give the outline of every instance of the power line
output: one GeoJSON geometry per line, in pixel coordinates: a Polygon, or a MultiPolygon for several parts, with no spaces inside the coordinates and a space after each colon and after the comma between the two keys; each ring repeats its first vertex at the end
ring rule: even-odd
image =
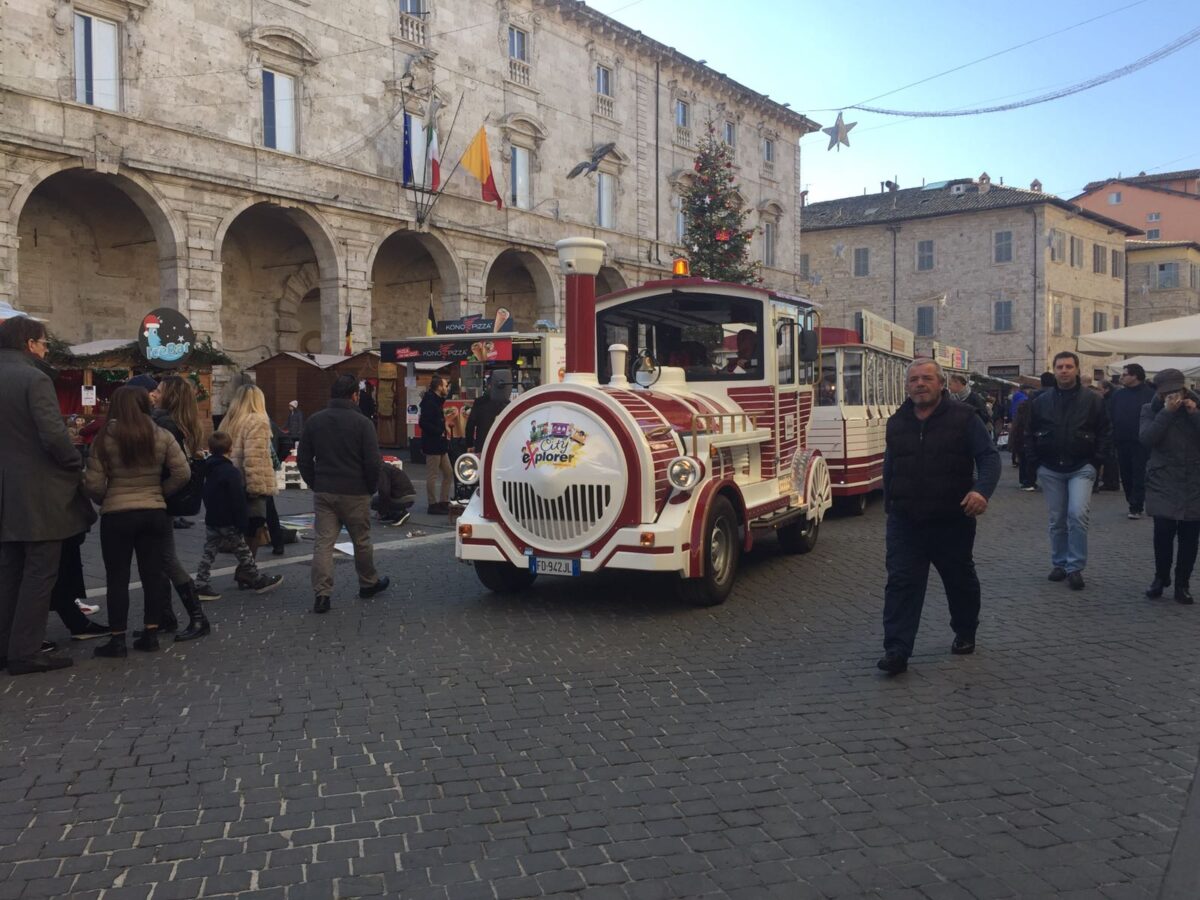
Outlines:
{"type": "Polygon", "coordinates": [[[1200,39],[1200,28],[1196,28],[1174,41],[1123,67],[1065,88],[1053,91],[1025,100],[996,106],[967,109],[932,111],[916,111],[879,108],[859,104],[848,108],[885,115],[919,118],[939,118],[975,115],[1006,111],[1036,105],[1085,91],[1133,73],[1175,53],[1200,39]]]}

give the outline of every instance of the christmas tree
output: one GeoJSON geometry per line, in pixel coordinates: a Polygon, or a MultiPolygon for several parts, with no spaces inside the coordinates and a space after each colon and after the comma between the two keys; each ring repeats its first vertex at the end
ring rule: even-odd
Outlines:
{"type": "Polygon", "coordinates": [[[749,210],[744,210],[735,188],[730,147],[716,137],[714,126],[709,122],[694,163],[695,177],[683,194],[682,200],[685,225],[684,245],[693,275],[734,283],[748,284],[760,282],[757,264],[748,260],[750,241],[754,231],[743,226],[749,210]]]}

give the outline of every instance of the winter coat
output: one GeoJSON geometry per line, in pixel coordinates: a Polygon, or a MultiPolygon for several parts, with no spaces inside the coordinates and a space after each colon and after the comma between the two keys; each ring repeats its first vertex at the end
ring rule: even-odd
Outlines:
{"type": "Polygon", "coordinates": [[[1111,426],[1104,400],[1095,392],[1084,388],[1077,383],[1074,387],[1065,391],[1057,387],[1045,389],[1032,400],[1029,427],[1025,435],[1023,450],[1032,464],[1062,473],[1074,472],[1091,463],[1098,472],[1112,451],[1111,426]]]}
{"type": "MultiPolygon", "coordinates": [[[[155,426],[154,462],[144,465],[130,466],[123,463],[120,459],[115,437],[107,432],[99,437],[90,455],[84,481],[86,493],[101,507],[101,514],[138,510],[166,508],[165,497],[174,494],[190,480],[191,472],[186,456],[170,433],[155,426]]],[[[119,429],[121,423],[117,422],[113,427],[119,429]]]]}
{"type": "Polygon", "coordinates": [[[316,413],[307,420],[297,453],[297,464],[303,479],[314,492],[348,495],[372,495],[376,490],[381,462],[375,427],[349,399],[331,399],[327,408],[316,413]]]}
{"type": "Polygon", "coordinates": [[[298,440],[303,430],[305,419],[303,412],[298,408],[290,410],[284,430],[290,438],[298,440]]]}
{"type": "Polygon", "coordinates": [[[236,433],[231,433],[233,444],[229,458],[243,475],[248,496],[274,496],[277,492],[276,476],[271,454],[272,434],[270,424],[266,416],[247,419],[236,433]]]}
{"type": "Polygon", "coordinates": [[[446,433],[445,415],[443,410],[445,399],[431,389],[426,391],[420,402],[419,425],[421,429],[421,451],[428,455],[440,455],[448,453],[449,445],[446,433]]]}
{"type": "Polygon", "coordinates": [[[227,457],[214,455],[208,459],[205,465],[205,479],[203,492],[205,511],[205,525],[212,528],[233,527],[244,533],[248,527],[248,507],[242,476],[227,457]]]}
{"type": "Polygon", "coordinates": [[[1109,401],[1109,408],[1113,426],[1113,438],[1115,443],[1124,443],[1137,442],[1140,438],[1140,432],[1142,425],[1142,408],[1155,399],[1155,388],[1150,384],[1144,382],[1135,387],[1124,387],[1113,392],[1109,401]]]}
{"type": "Polygon", "coordinates": [[[465,430],[465,436],[466,446],[472,448],[476,454],[480,452],[494,422],[510,401],[505,397],[497,397],[492,392],[488,395],[476,400],[468,417],[465,430]]]}
{"type": "MultiPolygon", "coordinates": [[[[1200,409],[1190,412],[1182,407],[1174,413],[1168,412],[1162,399],[1157,397],[1152,402],[1144,406],[1141,413],[1140,440],[1150,451],[1146,472],[1146,491],[1145,510],[1149,515],[1179,521],[1200,521],[1200,409]]],[[[1200,405],[1200,397],[1189,391],[1184,395],[1200,405]]]]}
{"type": "Polygon", "coordinates": [[[390,464],[383,464],[380,468],[377,486],[379,496],[394,505],[414,502],[416,494],[415,489],[409,477],[402,469],[390,464]]]}
{"type": "Polygon", "coordinates": [[[84,532],[95,519],[95,512],[82,494],[82,461],[71,441],[61,416],[50,367],[31,355],[15,349],[2,349],[0,353],[0,427],[4,436],[0,441],[0,542],[30,542],[62,540],[84,532]]]}

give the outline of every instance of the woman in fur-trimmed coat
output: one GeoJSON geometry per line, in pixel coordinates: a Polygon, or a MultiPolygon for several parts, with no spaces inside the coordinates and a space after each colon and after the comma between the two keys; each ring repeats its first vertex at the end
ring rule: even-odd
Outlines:
{"type": "MultiPolygon", "coordinates": [[[[265,395],[256,385],[246,384],[236,389],[225,416],[221,423],[221,430],[229,434],[233,443],[230,458],[234,465],[242,474],[245,483],[249,516],[246,541],[253,555],[263,542],[258,538],[267,521],[267,498],[278,493],[272,449],[273,438],[270,420],[266,412],[265,395]]],[[[240,572],[235,577],[239,586],[251,584],[251,577],[240,572]]]]}

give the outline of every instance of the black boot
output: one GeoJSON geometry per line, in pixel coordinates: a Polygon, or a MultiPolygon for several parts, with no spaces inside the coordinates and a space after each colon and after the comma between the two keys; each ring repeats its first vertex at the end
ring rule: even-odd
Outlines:
{"type": "Polygon", "coordinates": [[[1169,576],[1161,576],[1156,574],[1154,579],[1145,592],[1146,597],[1152,599],[1160,598],[1163,594],[1165,588],[1170,586],[1171,580],[1169,576]]]}
{"type": "MultiPolygon", "coordinates": [[[[178,630],[179,624],[178,620],[173,610],[173,601],[168,597],[160,618],[158,631],[161,633],[173,633],[178,630]]],[[[183,595],[184,587],[176,585],[174,590],[180,594],[181,600],[183,595]]]]}
{"type": "Polygon", "coordinates": [[[204,613],[193,582],[190,582],[186,585],[179,588],[180,598],[189,617],[188,627],[174,638],[175,642],[191,641],[209,634],[212,629],[204,613]]]}
{"type": "Polygon", "coordinates": [[[1191,605],[1195,602],[1190,592],[1188,580],[1177,577],[1175,587],[1174,598],[1178,603],[1186,605],[1191,605]]]}

